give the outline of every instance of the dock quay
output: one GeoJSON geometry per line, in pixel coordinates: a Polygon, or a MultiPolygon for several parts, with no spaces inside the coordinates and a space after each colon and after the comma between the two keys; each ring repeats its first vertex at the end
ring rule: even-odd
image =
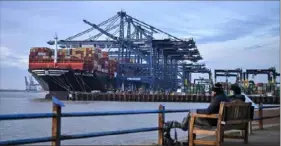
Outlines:
{"type": "MultiPolygon", "coordinates": [[[[69,97],[65,98],[59,98],[62,100],[83,101],[113,101],[134,102],[198,102],[207,103],[211,101],[212,97],[207,95],[175,95],[155,94],[127,94],[129,93],[123,94],[109,94],[89,93],[78,92],[70,95],[69,97]]],[[[261,95],[257,96],[253,96],[249,95],[248,97],[254,102],[256,103],[271,104],[280,104],[280,98],[278,97],[261,95]]]]}
{"type": "MultiPolygon", "coordinates": [[[[163,145],[164,133],[163,129],[165,121],[166,114],[177,113],[188,113],[191,109],[166,109],[164,105],[159,105],[158,109],[150,110],[145,110],[113,111],[91,112],[62,112],[62,108],[66,105],[61,101],[55,98],[52,98],[53,105],[52,112],[48,113],[37,113],[15,114],[0,114],[0,121],[15,120],[27,120],[45,118],[52,118],[52,135],[47,137],[34,138],[24,139],[2,140],[0,141],[0,145],[13,145],[26,144],[48,142],[52,142],[52,146],[58,146],[62,145],[61,141],[68,140],[90,138],[113,135],[117,135],[126,134],[146,132],[153,131],[158,131],[157,145],[163,145]],[[158,126],[154,127],[147,127],[131,129],[126,129],[111,131],[94,132],[78,134],[67,134],[63,133],[61,129],[63,123],[61,118],[80,117],[90,117],[94,118],[97,116],[111,116],[134,115],[140,115],[142,114],[158,114],[158,126]]],[[[267,129],[269,125],[280,124],[280,106],[266,106],[260,105],[255,111],[253,119],[249,124],[249,146],[257,143],[256,141],[260,136],[262,140],[263,138],[262,145],[271,145],[272,142],[277,143],[278,138],[275,140],[271,140],[277,135],[276,128],[274,129],[272,138],[270,133],[267,129]],[[257,128],[259,131],[254,130],[257,128]],[[270,137],[268,139],[265,137],[270,137]]],[[[242,144],[242,142],[236,142],[230,141],[226,139],[223,145],[230,146],[235,145],[242,144]]],[[[150,144],[153,145],[153,142],[150,144]]]]}

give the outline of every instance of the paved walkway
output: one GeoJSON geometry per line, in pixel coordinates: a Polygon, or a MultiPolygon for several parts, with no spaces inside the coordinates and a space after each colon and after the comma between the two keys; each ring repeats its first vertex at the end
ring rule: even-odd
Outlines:
{"type": "MultiPolygon", "coordinates": [[[[223,141],[222,146],[280,146],[280,124],[276,124],[272,125],[266,125],[263,130],[258,130],[256,129],[257,127],[254,128],[255,130],[252,131],[252,134],[249,135],[248,144],[244,144],[244,143],[243,139],[229,139],[225,138],[224,143],[223,141]]],[[[214,140],[214,136],[207,136],[209,137],[200,138],[198,139],[213,140],[214,140]]],[[[153,144],[150,146],[157,146],[157,144],[153,144]]],[[[138,145],[141,146],[145,146],[143,145],[138,145]]],[[[188,141],[184,141],[185,143],[188,141]]],[[[235,132],[235,133],[239,134],[236,132],[235,132]]],[[[188,145],[183,145],[186,146],[188,145]]]]}
{"type": "MultiPolygon", "coordinates": [[[[253,134],[249,135],[249,140],[248,144],[244,144],[242,138],[241,140],[231,139],[225,139],[224,144],[223,142],[222,146],[237,146],[239,145],[244,146],[248,145],[249,146],[280,146],[280,124],[279,126],[275,126],[270,128],[266,128],[263,130],[255,130],[254,129],[253,134]]],[[[201,138],[204,139],[213,139],[213,137],[209,137],[207,138],[201,138]]]]}

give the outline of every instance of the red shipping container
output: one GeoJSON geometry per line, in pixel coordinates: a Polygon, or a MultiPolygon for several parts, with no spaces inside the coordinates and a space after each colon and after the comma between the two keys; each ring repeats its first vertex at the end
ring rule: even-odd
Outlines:
{"type": "Polygon", "coordinates": [[[102,52],[103,57],[104,56],[108,56],[108,52],[102,52]]]}
{"type": "Polygon", "coordinates": [[[35,52],[30,52],[30,56],[35,56],[36,55],[35,52]]]}
{"type": "Polygon", "coordinates": [[[99,53],[101,53],[101,49],[96,48],[95,51],[99,53]]]}

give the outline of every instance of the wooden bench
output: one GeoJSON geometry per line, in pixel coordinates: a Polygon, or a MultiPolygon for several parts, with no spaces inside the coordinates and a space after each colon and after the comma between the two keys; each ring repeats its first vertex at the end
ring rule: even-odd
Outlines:
{"type": "Polygon", "coordinates": [[[220,105],[219,114],[208,114],[210,115],[204,114],[191,114],[191,117],[189,125],[189,146],[198,145],[212,145],[221,146],[221,144],[224,140],[224,138],[243,139],[246,144],[248,143],[248,125],[250,121],[251,121],[253,117],[254,109],[251,105],[251,103],[245,103],[239,100],[236,100],[236,101],[225,103],[222,102],[220,105]],[[217,126],[210,129],[208,128],[199,127],[195,125],[194,125],[196,117],[197,118],[217,119],[217,126]],[[199,139],[194,141],[193,134],[198,135],[198,134],[205,135],[215,135],[215,138],[216,137],[214,141],[208,140],[199,139]],[[224,135],[224,131],[228,131],[226,130],[242,130],[243,134],[243,136],[230,136],[224,135]]]}

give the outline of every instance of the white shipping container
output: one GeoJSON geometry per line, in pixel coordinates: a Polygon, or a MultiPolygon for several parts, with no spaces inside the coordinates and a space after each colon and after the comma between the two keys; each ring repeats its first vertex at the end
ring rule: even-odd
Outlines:
{"type": "Polygon", "coordinates": [[[43,56],[43,59],[49,59],[49,56],[43,56]]]}
{"type": "Polygon", "coordinates": [[[94,45],[82,45],[82,48],[94,48],[94,45]]]}
{"type": "Polygon", "coordinates": [[[46,53],[44,52],[38,52],[38,56],[46,56],[46,53]]]}
{"type": "Polygon", "coordinates": [[[67,56],[64,58],[69,59],[71,58],[71,56],[67,56]]]}
{"type": "Polygon", "coordinates": [[[51,59],[54,59],[54,56],[52,54],[51,59]]]}

